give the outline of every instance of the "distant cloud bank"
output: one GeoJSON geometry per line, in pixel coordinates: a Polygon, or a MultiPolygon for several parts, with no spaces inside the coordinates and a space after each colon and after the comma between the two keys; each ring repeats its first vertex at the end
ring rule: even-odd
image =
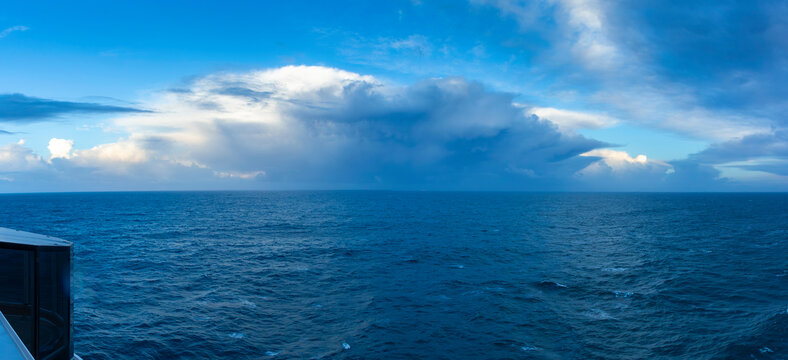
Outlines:
{"type": "Polygon", "coordinates": [[[550,108],[526,109],[513,102],[513,95],[487,90],[482,84],[459,78],[427,79],[408,86],[390,85],[374,77],[320,66],[288,66],[280,68],[240,73],[219,73],[196,79],[183,88],[159,93],[140,109],[39,99],[16,94],[0,96],[0,118],[10,121],[30,121],[68,112],[117,112],[113,129],[128,134],[114,142],[83,149],[71,139],[51,138],[46,157],[33,153],[22,141],[0,148],[0,170],[8,190],[23,180],[49,190],[86,189],[291,188],[354,188],[470,190],[651,190],[715,189],[725,185],[714,168],[691,159],[677,165],[608,149],[608,144],[581,136],[571,130],[576,127],[601,127],[614,123],[616,119],[550,108]]]}

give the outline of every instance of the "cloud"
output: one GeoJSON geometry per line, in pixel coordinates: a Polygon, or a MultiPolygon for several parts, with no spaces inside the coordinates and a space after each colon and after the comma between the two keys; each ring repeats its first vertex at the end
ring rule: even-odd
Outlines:
{"type": "Polygon", "coordinates": [[[672,165],[662,161],[656,160],[649,160],[646,155],[640,154],[632,158],[627,152],[609,149],[597,149],[581,154],[581,156],[597,158],[600,159],[578,172],[579,175],[588,176],[610,175],[613,174],[618,176],[625,175],[634,172],[645,172],[669,175],[675,172],[672,165]]]}
{"type": "Polygon", "coordinates": [[[75,141],[65,139],[51,138],[48,144],[48,149],[50,153],[50,160],[56,158],[62,158],[67,159],[71,157],[71,152],[75,141]]]}
{"type": "Polygon", "coordinates": [[[561,129],[565,131],[570,131],[580,129],[598,129],[612,126],[619,122],[617,119],[606,115],[574,111],[545,107],[533,107],[526,110],[526,111],[539,117],[550,121],[554,123],[561,129]]]}
{"type": "Polygon", "coordinates": [[[143,148],[138,142],[126,140],[117,142],[98,145],[92,148],[81,150],[75,150],[73,153],[73,163],[80,166],[91,168],[96,168],[102,171],[114,173],[125,173],[133,165],[146,163],[149,159],[149,151],[143,148]]]}
{"type": "Polygon", "coordinates": [[[707,149],[689,156],[688,160],[701,164],[720,167],[738,168],[742,170],[762,172],[783,176],[788,175],[788,131],[783,129],[775,129],[769,132],[752,134],[710,145],[707,149]]]}
{"type": "Polygon", "coordinates": [[[23,26],[19,25],[21,26],[15,26],[4,29],[5,30],[0,31],[0,39],[5,37],[9,35],[14,32],[21,32],[29,30],[28,26],[23,26]]]}
{"type": "Polygon", "coordinates": [[[737,184],[721,176],[721,172],[713,167],[688,160],[673,161],[669,163],[658,160],[648,159],[646,155],[633,156],[623,151],[608,149],[596,149],[581,155],[598,160],[574,174],[579,181],[576,190],[603,191],[736,191],[758,190],[760,185],[748,186],[753,184],[737,184]]]}
{"type": "Polygon", "coordinates": [[[487,90],[483,85],[460,78],[427,79],[408,86],[390,85],[372,77],[332,68],[313,66],[289,66],[281,68],[241,73],[219,73],[196,79],[181,91],[163,93],[144,105],[153,112],[125,114],[114,119],[115,126],[129,134],[118,141],[83,150],[69,140],[57,139],[50,141],[51,167],[62,173],[101,176],[159,184],[193,183],[220,184],[225,181],[245,182],[259,187],[324,188],[543,189],[567,186],[573,174],[595,160],[580,155],[606,144],[574,134],[560,132],[554,124],[526,114],[512,100],[514,95],[487,90]]]}
{"type": "Polygon", "coordinates": [[[249,179],[253,179],[259,176],[265,176],[265,171],[255,171],[253,172],[214,172],[214,176],[215,175],[221,178],[232,178],[249,179]]]}
{"type": "Polygon", "coordinates": [[[768,131],[771,127],[788,125],[783,115],[788,109],[784,99],[787,93],[788,73],[786,66],[788,29],[782,20],[788,15],[788,6],[779,1],[760,1],[752,3],[666,2],[609,2],[574,0],[548,0],[529,2],[509,0],[476,0],[481,3],[497,8],[504,17],[512,17],[519,23],[522,37],[537,31],[550,44],[539,53],[532,68],[560,89],[580,90],[581,102],[573,106],[578,108],[589,105],[607,110],[610,115],[638,125],[662,129],[698,139],[720,142],[741,136],[768,131]],[[542,19],[554,19],[554,25],[542,19]]]}
{"type": "Polygon", "coordinates": [[[119,106],[105,105],[96,103],[76,102],[60,101],[26,96],[21,94],[0,94],[0,122],[31,122],[54,118],[63,115],[77,113],[81,114],[90,113],[142,113],[147,110],[119,106]]]}
{"type": "Polygon", "coordinates": [[[575,35],[572,49],[576,56],[582,59],[584,65],[593,69],[600,68],[608,70],[620,63],[620,48],[608,37],[604,12],[600,3],[594,0],[559,0],[558,2],[564,9],[568,18],[567,22],[572,28],[575,35]]]}
{"type": "Polygon", "coordinates": [[[70,139],[52,138],[49,145],[50,158],[47,162],[20,143],[6,145],[8,169],[16,169],[10,177],[6,168],[0,168],[0,175],[15,179],[1,188],[35,186],[45,190],[200,189],[253,189],[358,188],[472,190],[600,190],[619,191],[724,190],[734,188],[709,159],[712,151],[681,161],[666,162],[611,149],[608,145],[566,129],[608,125],[615,120],[606,116],[549,108],[525,109],[513,101],[514,95],[490,90],[481,84],[456,77],[426,79],[410,85],[391,84],[371,76],[321,66],[288,66],[280,68],[236,73],[219,73],[197,78],[176,91],[160,92],[143,104],[150,112],[124,112],[111,120],[115,129],[126,135],[116,141],[84,149],[70,139]]]}
{"type": "Polygon", "coordinates": [[[646,155],[638,155],[633,158],[627,152],[608,149],[597,149],[581,154],[581,156],[600,157],[600,161],[604,163],[614,171],[619,171],[626,170],[633,165],[645,165],[649,163],[646,155]]]}
{"type": "Polygon", "coordinates": [[[156,140],[156,145],[165,148],[170,160],[203,165],[221,174],[265,172],[267,181],[294,181],[300,183],[358,183],[382,181],[389,186],[408,184],[415,186],[456,186],[460,183],[474,183],[490,177],[506,184],[527,180],[505,169],[528,169],[539,177],[556,177],[561,170],[560,162],[572,163],[571,158],[602,144],[582,137],[561,134],[550,125],[523,114],[512,102],[512,95],[487,91],[482,85],[459,78],[430,79],[405,87],[387,85],[372,77],[324,67],[289,66],[284,68],[239,74],[219,74],[196,80],[187,92],[170,93],[151,106],[157,112],[120,118],[117,123],[139,137],[135,142],[156,140]],[[266,95],[250,98],[249,93],[266,95]]]}
{"type": "Polygon", "coordinates": [[[388,48],[397,51],[407,51],[417,56],[424,56],[428,57],[432,54],[433,46],[427,38],[421,35],[412,35],[403,39],[385,39],[381,41],[382,49],[388,48]]]}
{"type": "Polygon", "coordinates": [[[577,64],[592,70],[610,70],[622,63],[622,51],[610,37],[605,11],[603,4],[595,0],[547,0],[525,2],[513,0],[472,0],[471,2],[493,6],[500,10],[503,15],[514,17],[523,31],[531,31],[545,28],[544,19],[546,13],[558,23],[557,34],[545,34],[552,41],[551,47],[562,55],[571,54],[577,60],[577,64]]]}
{"type": "MultiPolygon", "coordinates": [[[[788,177],[788,161],[784,160],[780,160],[760,159],[762,160],[742,163],[722,165],[724,167],[733,167],[750,172],[759,172],[776,175],[784,177],[788,177]]],[[[781,179],[784,181],[787,179],[781,179]]]]}
{"type": "Polygon", "coordinates": [[[40,156],[34,154],[32,150],[24,146],[26,141],[20,139],[18,142],[8,144],[4,146],[0,147],[0,168],[4,174],[29,171],[44,168],[44,164],[40,156]]]}
{"type": "Polygon", "coordinates": [[[702,163],[721,164],[729,162],[771,157],[784,159],[788,160],[788,131],[784,130],[775,130],[770,132],[753,134],[727,141],[711,145],[706,149],[696,154],[690,156],[691,159],[702,163]]]}

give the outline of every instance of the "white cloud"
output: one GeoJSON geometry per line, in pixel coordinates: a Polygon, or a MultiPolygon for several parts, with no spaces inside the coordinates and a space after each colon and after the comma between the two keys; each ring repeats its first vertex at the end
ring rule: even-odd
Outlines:
{"type": "Polygon", "coordinates": [[[40,156],[36,155],[32,150],[24,146],[25,142],[22,138],[18,142],[8,144],[4,146],[0,147],[0,172],[4,173],[15,172],[20,172],[36,170],[44,168],[44,164],[40,156]]]}
{"type": "Polygon", "coordinates": [[[632,173],[642,172],[650,173],[657,176],[664,175],[669,175],[675,172],[674,168],[671,164],[658,160],[649,160],[646,155],[641,154],[634,157],[630,156],[627,152],[609,149],[596,149],[580,155],[586,157],[596,157],[600,159],[578,172],[579,175],[588,176],[612,175],[617,176],[625,175],[629,176],[632,173]]]}
{"type": "Polygon", "coordinates": [[[186,88],[160,94],[144,104],[151,112],[124,115],[113,120],[116,128],[129,134],[125,139],[83,150],[60,148],[52,152],[73,166],[114,174],[140,174],[145,167],[157,169],[146,172],[152,175],[175,176],[165,168],[183,167],[208,170],[216,178],[304,184],[355,184],[371,182],[389,185],[432,182],[445,187],[448,181],[481,186],[483,178],[490,177],[513,184],[535,178],[567,177],[590,162],[576,156],[603,144],[577,135],[558,133],[552,126],[527,115],[512,102],[512,95],[487,91],[481,85],[458,78],[431,79],[408,86],[389,85],[375,78],[332,68],[311,66],[288,66],[282,68],[242,73],[220,73],[196,79],[186,88]]]}
{"type": "Polygon", "coordinates": [[[222,172],[214,171],[214,175],[221,178],[230,178],[249,179],[253,179],[259,176],[265,176],[265,171],[241,172],[237,172],[233,171],[227,172],[226,171],[222,172]]]}
{"type": "Polygon", "coordinates": [[[124,140],[117,142],[98,145],[89,149],[79,150],[74,150],[72,162],[78,166],[98,168],[100,170],[112,173],[121,173],[126,172],[130,165],[142,164],[149,160],[148,153],[139,143],[129,140],[124,140]]]}
{"type": "Polygon", "coordinates": [[[67,159],[71,157],[71,152],[74,144],[74,140],[51,138],[48,144],[48,149],[50,153],[50,160],[56,158],[60,158],[67,159]]]}
{"type": "Polygon", "coordinates": [[[598,129],[612,126],[619,122],[617,119],[603,114],[599,114],[566,110],[547,107],[533,107],[526,110],[526,111],[539,117],[550,121],[556,124],[562,131],[570,131],[580,129],[598,129]]]}
{"type": "Polygon", "coordinates": [[[594,0],[556,0],[565,10],[568,16],[567,23],[571,26],[576,37],[573,46],[573,50],[579,58],[583,59],[583,64],[591,68],[597,68],[610,69],[621,62],[620,51],[613,41],[607,36],[607,29],[604,22],[604,13],[599,2],[594,0]]]}
{"type": "Polygon", "coordinates": [[[3,38],[9,35],[14,32],[18,32],[17,31],[21,32],[29,30],[28,26],[23,26],[19,25],[21,26],[15,26],[7,28],[1,31],[0,32],[0,38],[3,38]]]}
{"type": "Polygon", "coordinates": [[[521,28],[529,30],[535,27],[545,11],[552,11],[553,6],[557,7],[558,11],[550,15],[556,17],[562,33],[560,39],[566,43],[556,42],[557,48],[571,52],[581,65],[592,70],[610,70],[621,64],[623,55],[613,40],[609,36],[602,4],[595,0],[547,0],[533,1],[499,0],[470,0],[475,3],[489,4],[499,9],[503,14],[513,16],[519,23],[521,28]]]}
{"type": "MultiPolygon", "coordinates": [[[[458,78],[428,79],[409,86],[390,85],[373,77],[325,67],[289,66],[281,68],[240,73],[219,73],[199,78],[180,89],[159,93],[143,104],[152,112],[125,114],[111,120],[114,130],[128,134],[117,141],[84,149],[67,139],[52,138],[49,163],[18,142],[0,149],[0,176],[8,177],[11,170],[45,170],[58,176],[46,183],[43,176],[28,176],[28,181],[42,181],[41,190],[60,190],[66,181],[74,188],[99,183],[109,189],[174,188],[225,188],[229,186],[276,188],[356,188],[363,187],[441,189],[568,189],[579,181],[585,184],[609,184],[609,179],[650,179],[669,176],[670,164],[607,149],[594,150],[607,145],[569,131],[557,131],[556,125],[532,115],[513,102],[513,95],[486,90],[481,84],[458,78]]],[[[604,116],[542,107],[533,112],[552,115],[562,127],[603,126],[614,121],[604,116]]],[[[633,182],[623,181],[614,189],[621,190],[633,182]]]]}

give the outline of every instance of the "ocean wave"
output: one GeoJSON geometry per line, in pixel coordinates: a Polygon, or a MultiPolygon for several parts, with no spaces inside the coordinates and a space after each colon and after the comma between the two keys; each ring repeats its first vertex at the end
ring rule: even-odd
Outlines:
{"type": "Polygon", "coordinates": [[[590,318],[597,320],[617,320],[616,318],[612,316],[608,313],[600,309],[596,308],[592,308],[585,312],[584,311],[584,315],[590,318]]]}
{"type": "Polygon", "coordinates": [[[782,309],[775,314],[766,317],[749,328],[743,336],[726,347],[723,358],[748,358],[760,360],[773,359],[784,359],[788,353],[788,314],[788,309],[784,310],[782,309]]]}
{"type": "Polygon", "coordinates": [[[614,291],[615,296],[618,298],[625,298],[630,297],[634,294],[632,292],[624,291],[614,291]]]}
{"type": "Polygon", "coordinates": [[[541,281],[536,284],[538,287],[547,288],[568,288],[568,286],[558,282],[543,280],[545,281],[541,281]]]}

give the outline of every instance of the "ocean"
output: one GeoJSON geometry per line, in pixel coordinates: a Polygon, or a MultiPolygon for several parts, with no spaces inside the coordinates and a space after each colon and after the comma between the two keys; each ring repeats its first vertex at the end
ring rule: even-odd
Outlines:
{"type": "Polygon", "coordinates": [[[307,191],[302,192],[145,192],[0,195],[0,226],[61,237],[74,243],[73,277],[74,349],[85,359],[129,359],[788,359],[788,194],[626,194],[307,191]]]}

